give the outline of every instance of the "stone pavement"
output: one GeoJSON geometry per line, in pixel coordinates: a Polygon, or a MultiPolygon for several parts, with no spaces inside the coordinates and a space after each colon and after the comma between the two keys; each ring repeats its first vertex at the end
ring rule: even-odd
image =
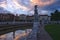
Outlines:
{"type": "Polygon", "coordinates": [[[44,26],[45,25],[40,25],[40,29],[39,27],[40,33],[38,33],[37,38],[37,40],[52,40],[51,36],[45,31],[44,26]]]}

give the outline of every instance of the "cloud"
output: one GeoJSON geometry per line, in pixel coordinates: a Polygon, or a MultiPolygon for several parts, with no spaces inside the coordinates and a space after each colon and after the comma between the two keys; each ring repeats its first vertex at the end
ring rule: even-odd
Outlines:
{"type": "Polygon", "coordinates": [[[7,0],[0,0],[0,3],[5,1],[7,0]]]}
{"type": "Polygon", "coordinates": [[[17,0],[12,0],[14,5],[18,10],[19,8],[25,10],[29,10],[28,7],[25,6],[18,3],[17,0]]]}
{"type": "Polygon", "coordinates": [[[6,0],[0,0],[0,7],[4,7],[4,9],[7,5],[5,4],[7,4],[6,0]]]}
{"type": "Polygon", "coordinates": [[[32,4],[32,5],[36,5],[43,6],[49,5],[55,2],[54,0],[42,0],[44,1],[40,0],[30,0],[32,4]]]}
{"type": "Polygon", "coordinates": [[[43,8],[42,9],[46,10],[53,11],[57,9],[60,9],[60,0],[54,0],[57,1],[52,4],[48,6],[46,6],[43,8]]]}
{"type": "Polygon", "coordinates": [[[46,13],[48,13],[57,9],[59,9],[60,11],[60,0],[7,0],[7,2],[6,4],[6,0],[0,0],[0,7],[4,7],[6,9],[11,11],[12,12],[17,12],[18,14],[21,13],[26,13],[24,14],[29,13],[33,14],[34,10],[34,5],[36,5],[37,3],[38,7],[39,13],[41,12],[42,14],[46,13]],[[47,12],[47,11],[48,11],[49,12],[47,12]]]}

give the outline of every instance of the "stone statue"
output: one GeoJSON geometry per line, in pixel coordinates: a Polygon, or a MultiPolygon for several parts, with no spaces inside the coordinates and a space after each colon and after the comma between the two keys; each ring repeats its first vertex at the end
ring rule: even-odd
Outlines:
{"type": "Polygon", "coordinates": [[[38,14],[37,9],[37,5],[35,5],[34,9],[35,7],[34,12],[35,12],[34,15],[34,21],[32,31],[27,38],[27,40],[37,40],[37,34],[39,29],[39,25],[38,14]]]}

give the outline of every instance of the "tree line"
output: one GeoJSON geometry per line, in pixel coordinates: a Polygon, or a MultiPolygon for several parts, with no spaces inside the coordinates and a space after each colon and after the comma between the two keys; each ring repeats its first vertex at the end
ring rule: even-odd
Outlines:
{"type": "Polygon", "coordinates": [[[51,21],[60,21],[60,11],[57,10],[53,13],[51,13],[51,21]]]}

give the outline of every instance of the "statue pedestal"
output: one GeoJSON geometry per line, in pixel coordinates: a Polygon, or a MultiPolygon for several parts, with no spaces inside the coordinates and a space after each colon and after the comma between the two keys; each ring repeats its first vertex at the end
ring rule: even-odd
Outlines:
{"type": "Polygon", "coordinates": [[[37,34],[39,30],[39,22],[34,22],[32,31],[29,35],[27,40],[37,40],[37,34]]]}

